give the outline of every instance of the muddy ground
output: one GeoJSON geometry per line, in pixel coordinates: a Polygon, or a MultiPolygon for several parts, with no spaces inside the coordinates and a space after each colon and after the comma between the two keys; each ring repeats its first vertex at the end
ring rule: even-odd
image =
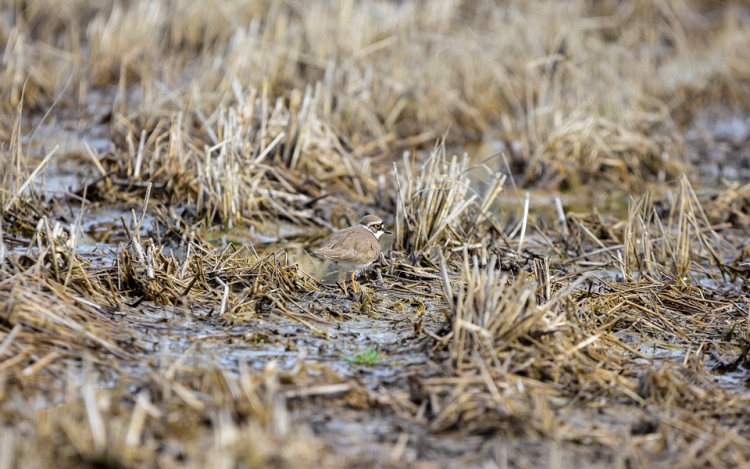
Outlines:
{"type": "Polygon", "coordinates": [[[9,1],[2,16],[0,223],[0,469],[40,467],[296,467],[533,468],[750,467],[750,332],[747,287],[750,223],[750,93],[750,13],[745,2],[418,2],[222,2],[146,1],[93,5],[67,0],[52,5],[9,1]],[[382,257],[358,276],[361,292],[344,295],[335,268],[309,254],[335,230],[350,226],[367,213],[378,214],[394,233],[381,238],[382,257]]]}

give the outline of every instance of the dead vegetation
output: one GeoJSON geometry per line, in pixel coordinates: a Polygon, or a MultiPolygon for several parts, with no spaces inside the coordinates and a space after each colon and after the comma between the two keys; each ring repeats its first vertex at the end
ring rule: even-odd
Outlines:
{"type": "MultiPolygon", "coordinates": [[[[746,437],[736,433],[747,422],[741,415],[750,398],[718,386],[711,374],[747,366],[746,296],[735,289],[708,287],[725,284],[720,273],[727,269],[716,253],[728,243],[711,230],[689,185],[684,179],[676,188],[671,208],[661,219],[647,197],[633,203],[622,242],[609,264],[621,273],[611,280],[580,266],[575,274],[560,275],[561,262],[568,260],[554,255],[534,260],[532,272],[508,273],[496,256],[482,252],[469,257],[467,247],[455,262],[440,258],[445,298],[451,307],[450,326],[442,337],[435,337],[436,345],[447,348],[446,364],[456,373],[453,377],[424,379],[420,387],[424,402],[432,412],[431,430],[459,429],[466,432],[496,432],[517,437],[542,437],[560,441],[593,441],[617,454],[637,454],[644,462],[665,457],[664,468],[672,465],[729,467],[747,465],[746,437]],[[610,425],[582,425],[576,421],[599,407],[602,400],[635,418],[614,417],[610,425]],[[622,440],[622,431],[634,437],[622,440]]],[[[604,241],[591,235],[590,246],[605,245],[604,241]]],[[[613,238],[606,245],[621,241],[613,238]]]]}
{"type": "Polygon", "coordinates": [[[178,364],[165,363],[148,378],[119,378],[117,387],[101,390],[96,383],[99,375],[88,361],[81,366],[70,365],[65,385],[70,395],[64,402],[37,409],[30,402],[18,398],[5,408],[17,415],[13,430],[6,427],[0,435],[0,446],[6,449],[3,454],[4,463],[20,468],[45,466],[72,467],[104,465],[108,467],[160,467],[164,465],[179,465],[185,467],[214,467],[218,465],[285,468],[300,467],[336,467],[334,460],[320,456],[321,448],[307,429],[291,428],[284,396],[279,390],[279,374],[269,367],[265,377],[252,376],[246,366],[241,369],[239,378],[230,377],[220,369],[193,367],[186,369],[178,364]],[[136,395],[127,389],[138,388],[136,395]]]}
{"type": "Polygon", "coordinates": [[[0,206],[0,467],[566,467],[745,467],[750,464],[747,377],[750,368],[747,285],[748,186],[735,183],[707,190],[686,161],[682,131],[698,108],[713,99],[734,109],[746,107],[750,42],[747,5],[706,2],[477,1],[196,2],[177,0],[85,3],[8,1],[0,16],[3,67],[0,79],[0,206]],[[340,227],[376,211],[394,231],[391,248],[363,280],[363,292],[345,300],[300,265],[309,259],[295,255],[324,235],[288,229],[340,227]],[[500,155],[452,155],[468,138],[497,142],[500,155]],[[550,190],[554,216],[546,216],[533,205],[530,190],[550,190]],[[619,195],[628,211],[598,209],[594,198],[619,195]],[[577,214],[562,203],[566,196],[582,196],[590,203],[577,214]],[[54,181],[67,166],[75,167],[73,185],[54,181]],[[44,136],[47,127],[53,135],[75,135],[75,146],[44,136]]]}

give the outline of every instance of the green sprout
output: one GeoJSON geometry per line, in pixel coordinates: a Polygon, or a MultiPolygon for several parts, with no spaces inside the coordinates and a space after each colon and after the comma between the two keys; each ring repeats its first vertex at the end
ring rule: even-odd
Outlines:
{"type": "Polygon", "coordinates": [[[377,351],[373,348],[369,348],[365,350],[357,353],[353,356],[342,356],[343,359],[352,363],[362,365],[367,365],[371,366],[378,362],[379,356],[377,351]]]}

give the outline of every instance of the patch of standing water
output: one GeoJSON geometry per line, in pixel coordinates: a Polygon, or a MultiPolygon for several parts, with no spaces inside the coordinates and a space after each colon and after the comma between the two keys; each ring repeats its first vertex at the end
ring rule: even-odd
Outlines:
{"type": "MultiPolygon", "coordinates": [[[[146,345],[147,355],[158,357],[164,367],[181,359],[186,366],[217,365],[231,374],[237,374],[241,362],[247,363],[250,369],[261,371],[271,360],[276,361],[279,371],[289,371],[303,364],[309,365],[322,364],[344,377],[357,377],[365,385],[373,388],[383,383],[397,379],[406,366],[424,363],[424,358],[403,352],[402,346],[414,332],[406,323],[393,323],[392,318],[375,319],[355,313],[345,321],[332,320],[328,325],[316,324],[317,332],[302,324],[275,314],[260,314],[233,325],[228,325],[210,311],[143,305],[139,327],[139,342],[146,345]],[[374,362],[369,364],[358,363],[351,359],[367,349],[378,351],[374,362]]],[[[331,303],[331,307],[341,309],[342,304],[331,303]]]]}
{"type": "Polygon", "coordinates": [[[108,133],[107,127],[100,124],[92,124],[81,121],[76,125],[75,120],[64,124],[54,123],[43,123],[25,135],[22,141],[27,156],[38,157],[43,156],[57,146],[57,154],[62,156],[69,155],[84,155],[90,150],[101,155],[115,151],[115,145],[111,140],[105,137],[108,133]]]}

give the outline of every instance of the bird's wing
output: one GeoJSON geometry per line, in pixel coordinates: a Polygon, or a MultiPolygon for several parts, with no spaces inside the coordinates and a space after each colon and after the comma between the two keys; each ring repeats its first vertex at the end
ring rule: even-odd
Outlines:
{"type": "Polygon", "coordinates": [[[333,234],[327,244],[319,249],[313,252],[313,254],[336,261],[347,261],[367,259],[368,260],[375,259],[380,249],[380,245],[374,236],[367,237],[367,242],[357,250],[355,239],[347,235],[346,230],[342,230],[333,234]]]}

